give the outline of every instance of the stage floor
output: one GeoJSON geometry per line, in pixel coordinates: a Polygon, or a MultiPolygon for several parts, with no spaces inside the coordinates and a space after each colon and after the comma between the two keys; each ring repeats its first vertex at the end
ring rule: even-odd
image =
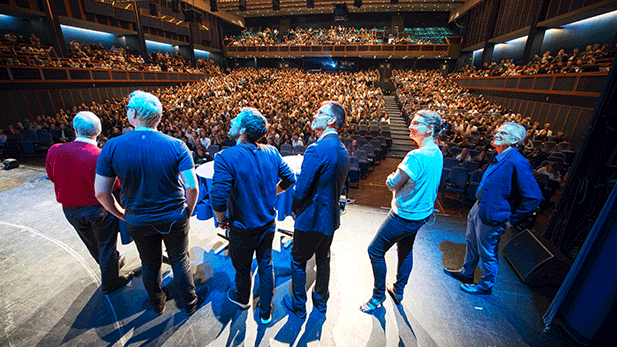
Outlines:
{"type": "MultiPolygon", "coordinates": [[[[310,299],[307,308],[309,315],[305,322],[290,314],[281,303],[290,286],[290,248],[283,247],[287,239],[278,233],[274,242],[274,264],[276,280],[273,321],[269,326],[260,325],[254,300],[249,310],[241,311],[226,299],[226,290],[232,285],[234,271],[227,253],[215,254],[215,250],[224,244],[212,222],[191,219],[190,252],[192,267],[198,291],[205,283],[211,290],[203,306],[191,318],[175,306],[173,297],[167,304],[167,312],[157,317],[150,305],[141,278],[135,278],[124,288],[104,297],[101,292],[98,266],[66,219],[54,197],[53,185],[41,167],[24,166],[8,171],[0,171],[0,181],[20,184],[12,189],[0,191],[0,324],[0,346],[228,346],[233,345],[262,346],[566,346],[575,345],[557,329],[548,334],[543,333],[542,318],[557,288],[531,288],[520,282],[509,265],[502,259],[496,287],[491,296],[471,296],[457,289],[460,283],[441,272],[443,267],[456,267],[462,264],[465,248],[464,233],[467,219],[459,213],[438,216],[435,224],[420,229],[414,248],[415,265],[401,305],[397,306],[388,298],[383,307],[371,314],[360,313],[358,305],[370,298],[373,280],[367,248],[388,210],[349,204],[332,244],[330,298],[326,315],[312,309],[310,299]]],[[[133,244],[118,246],[127,259],[126,270],[139,266],[138,254],[133,244]]],[[[395,278],[396,253],[394,249],[387,254],[389,283],[395,278]]],[[[164,283],[173,279],[169,266],[164,265],[164,283]]],[[[292,229],[293,221],[287,218],[279,227],[292,229]]],[[[314,282],[314,271],[309,269],[307,288],[314,282]]]]}

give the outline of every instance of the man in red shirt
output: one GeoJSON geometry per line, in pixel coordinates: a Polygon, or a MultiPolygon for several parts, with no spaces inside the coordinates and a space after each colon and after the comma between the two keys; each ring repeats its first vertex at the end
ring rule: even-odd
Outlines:
{"type": "Polygon", "coordinates": [[[118,219],[102,207],[95,196],[94,185],[96,163],[101,150],[97,147],[96,140],[101,131],[101,123],[98,117],[92,112],[80,112],[74,117],[73,124],[77,136],[74,141],[63,144],[53,145],[48,151],[46,162],[46,170],[49,178],[54,184],[57,201],[62,204],[64,213],[69,223],[73,226],[95,260],[100,266],[102,284],[101,289],[104,295],[112,292],[126,285],[132,277],[133,273],[120,276],[119,271],[124,262],[124,258],[119,257],[116,247],[118,231],[118,219]]]}

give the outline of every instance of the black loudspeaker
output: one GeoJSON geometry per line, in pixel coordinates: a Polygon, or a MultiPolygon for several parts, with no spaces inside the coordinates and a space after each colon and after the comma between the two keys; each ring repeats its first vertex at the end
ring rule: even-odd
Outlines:
{"type": "Polygon", "coordinates": [[[400,2],[397,0],[391,0],[391,4],[397,4],[400,2]]]}
{"type": "Polygon", "coordinates": [[[273,0],[272,3],[273,10],[276,11],[280,10],[280,0],[273,0]]]}
{"type": "Polygon", "coordinates": [[[246,0],[239,0],[239,11],[246,11],[246,0]]]}
{"type": "Polygon", "coordinates": [[[194,11],[191,9],[186,9],[182,12],[184,12],[184,21],[187,22],[193,22],[195,19],[194,15],[194,11]]]}
{"type": "Polygon", "coordinates": [[[314,8],[314,0],[307,0],[307,8],[314,8]]]}
{"type": "Polygon", "coordinates": [[[3,166],[5,170],[7,170],[20,167],[19,166],[18,160],[10,158],[3,161],[3,166]]]}
{"type": "Polygon", "coordinates": [[[176,13],[180,12],[179,11],[179,0],[172,0],[171,3],[171,10],[176,13]]]}
{"type": "Polygon", "coordinates": [[[154,17],[158,16],[158,13],[156,4],[152,3],[150,3],[149,6],[149,10],[150,16],[154,16],[154,17]]]}
{"type": "Polygon", "coordinates": [[[563,255],[556,248],[540,235],[527,229],[515,236],[504,248],[502,254],[522,281],[531,286],[544,285],[561,284],[568,272],[571,265],[570,261],[563,255]]]}
{"type": "Polygon", "coordinates": [[[216,0],[210,0],[210,8],[211,12],[217,12],[218,10],[218,8],[216,0]]]}
{"type": "Polygon", "coordinates": [[[354,0],[354,6],[360,8],[362,5],[362,0],[354,0]]]}

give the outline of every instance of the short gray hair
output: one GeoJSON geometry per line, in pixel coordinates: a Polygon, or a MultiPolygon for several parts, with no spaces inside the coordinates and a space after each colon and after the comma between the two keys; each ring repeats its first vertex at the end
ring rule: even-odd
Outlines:
{"type": "Polygon", "coordinates": [[[442,120],[440,115],[432,110],[424,109],[425,110],[420,110],[415,113],[420,116],[425,120],[426,124],[433,127],[433,131],[432,136],[437,136],[441,134],[442,130],[442,120]]]}
{"type": "Polygon", "coordinates": [[[73,120],[73,127],[78,135],[88,137],[97,136],[101,133],[101,129],[102,129],[100,120],[94,113],[87,111],[82,111],[77,113],[73,120]]]}
{"type": "Polygon", "coordinates": [[[507,127],[509,134],[517,139],[517,141],[516,145],[521,145],[527,135],[527,131],[525,127],[523,125],[513,122],[505,122],[501,125],[507,127]]]}
{"type": "Polygon", "coordinates": [[[343,128],[346,122],[346,113],[345,109],[343,105],[336,101],[330,101],[326,101],[322,102],[321,107],[326,106],[330,110],[328,115],[333,116],[336,120],[335,129],[339,130],[343,128]]]}
{"type": "Polygon", "coordinates": [[[136,118],[137,117],[148,126],[152,126],[160,122],[162,111],[162,105],[159,99],[155,95],[141,90],[133,91],[129,96],[129,101],[127,107],[134,109],[136,118]]]}

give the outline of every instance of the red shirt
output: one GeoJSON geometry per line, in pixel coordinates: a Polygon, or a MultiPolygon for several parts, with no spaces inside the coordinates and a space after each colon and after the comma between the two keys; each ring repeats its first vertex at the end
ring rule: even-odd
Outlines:
{"type": "Polygon", "coordinates": [[[100,202],[96,199],[94,191],[95,170],[98,157],[101,151],[101,149],[94,145],[89,143],[77,141],[66,143],[53,145],[48,151],[46,159],[46,170],[49,178],[54,184],[57,201],[66,207],[88,206],[93,205],[100,205],[100,202]]]}

